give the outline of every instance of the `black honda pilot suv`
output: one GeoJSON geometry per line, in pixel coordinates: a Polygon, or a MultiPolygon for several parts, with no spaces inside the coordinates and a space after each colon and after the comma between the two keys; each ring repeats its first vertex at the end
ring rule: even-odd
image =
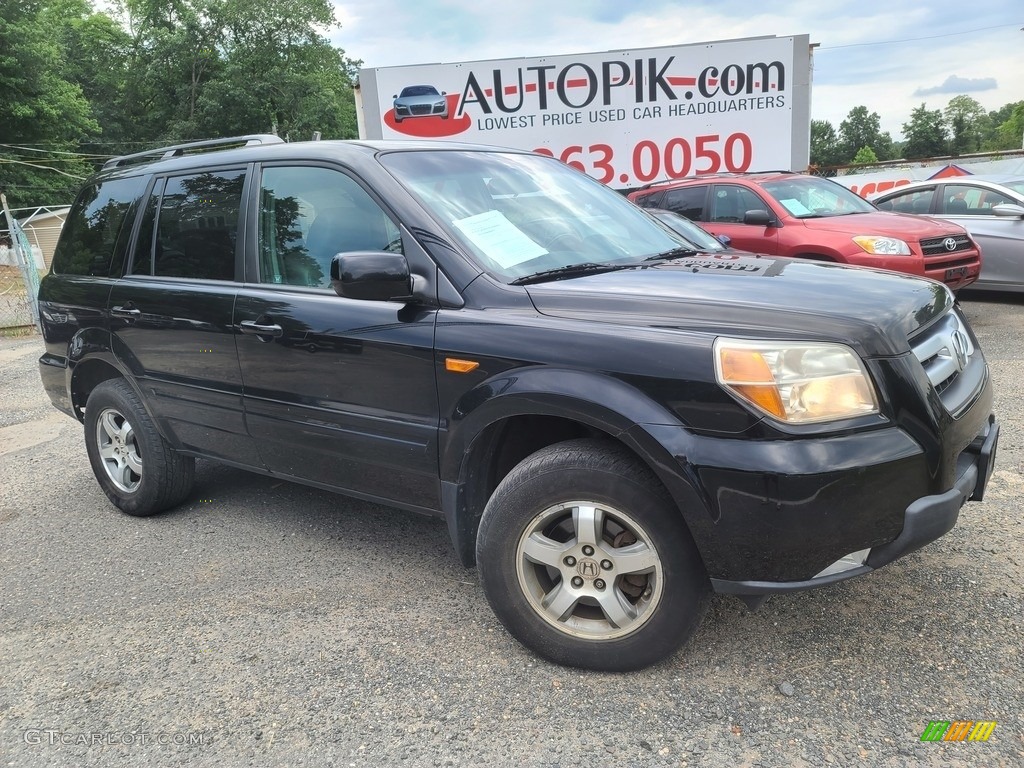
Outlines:
{"type": "Polygon", "coordinates": [[[966,500],[980,500],[993,467],[998,431],[987,362],[948,288],[937,282],[872,270],[737,253],[705,253],[613,191],[550,158],[519,151],[444,143],[285,142],[256,136],[178,146],[111,160],[85,187],[72,208],[39,296],[46,352],[39,361],[43,384],[56,407],[82,421],[91,468],[111,503],[130,515],[150,515],[188,499],[197,457],[443,518],[461,562],[478,567],[488,601],[509,631],[533,651],[557,662],[591,669],[628,670],[651,664],[676,650],[698,627],[711,591],[739,595],[753,608],[769,594],[817,587],[870,572],[946,534],[966,500]]]}

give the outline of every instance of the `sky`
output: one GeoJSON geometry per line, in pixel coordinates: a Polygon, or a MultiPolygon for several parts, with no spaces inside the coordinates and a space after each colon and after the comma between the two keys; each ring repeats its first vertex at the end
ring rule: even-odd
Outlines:
{"type": "Polygon", "coordinates": [[[942,109],[954,95],[968,94],[989,111],[1024,98],[1024,6],[1023,0],[986,0],[982,2],[939,0],[910,4],[900,0],[760,0],[721,0],[682,2],[667,0],[518,0],[500,3],[477,0],[345,0],[334,3],[341,28],[330,31],[330,40],[366,67],[374,67],[595,52],[684,44],[769,35],[784,37],[808,33],[814,49],[811,118],[830,121],[837,129],[852,107],[863,105],[880,116],[882,129],[898,140],[913,108],[923,103],[930,109],[942,109]]]}

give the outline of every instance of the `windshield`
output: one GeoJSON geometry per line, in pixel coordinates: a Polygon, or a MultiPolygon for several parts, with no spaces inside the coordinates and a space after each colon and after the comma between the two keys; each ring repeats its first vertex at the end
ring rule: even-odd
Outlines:
{"type": "Polygon", "coordinates": [[[655,255],[690,247],[686,240],[656,223],[648,215],[614,191],[551,158],[535,155],[479,151],[428,150],[385,154],[381,161],[486,271],[506,282],[530,275],[582,264],[593,266],[633,265],[655,255]]]}
{"type": "Polygon", "coordinates": [[[876,207],[848,189],[825,178],[800,176],[762,183],[761,187],[789,212],[795,218],[813,218],[863,213],[877,211],[876,207]]]}
{"type": "Polygon", "coordinates": [[[404,88],[401,92],[400,97],[431,96],[438,96],[440,95],[436,88],[432,86],[426,86],[420,85],[418,86],[411,86],[404,88]]]}
{"type": "Polygon", "coordinates": [[[1016,181],[1009,181],[1001,182],[1003,186],[1008,188],[1012,190],[1021,195],[1024,195],[1024,180],[1018,180],[1016,181]]]}
{"type": "Polygon", "coordinates": [[[715,237],[686,217],[671,211],[656,209],[646,209],[656,218],[671,228],[695,246],[698,250],[706,252],[718,252],[726,250],[724,244],[715,237]]]}

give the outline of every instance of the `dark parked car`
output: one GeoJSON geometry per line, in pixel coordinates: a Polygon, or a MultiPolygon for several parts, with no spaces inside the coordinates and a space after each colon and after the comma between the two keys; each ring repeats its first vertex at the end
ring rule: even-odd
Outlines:
{"type": "Polygon", "coordinates": [[[983,261],[980,277],[969,288],[1019,292],[1024,291],[1024,178],[1007,176],[968,176],[913,182],[873,198],[872,202],[883,210],[926,215],[947,220],[965,228],[982,249],[983,261]]]}
{"type": "Polygon", "coordinates": [[[445,93],[438,91],[434,86],[426,85],[415,85],[406,87],[393,99],[394,120],[399,123],[408,118],[436,116],[442,118],[447,118],[449,113],[448,105],[445,93]]]}
{"type": "Polygon", "coordinates": [[[981,259],[978,248],[960,225],[881,211],[846,188],[826,178],[786,172],[765,172],[742,174],[719,174],[674,180],[647,186],[629,194],[629,198],[642,207],[668,209],[697,221],[712,234],[729,236],[733,248],[759,253],[878,268],[932,278],[957,291],[977,280],[981,259]]]}
{"type": "Polygon", "coordinates": [[[85,185],[70,213],[40,295],[46,351],[39,361],[43,384],[56,407],[82,421],[88,457],[103,492],[124,513],[148,516],[188,499],[197,456],[445,519],[460,560],[479,569],[486,597],[507,629],[535,652],[560,663],[612,671],[654,663],[679,647],[700,624],[710,591],[740,595],[753,608],[768,594],[813,588],[868,573],[950,531],[965,501],[982,499],[999,436],[987,363],[949,290],[939,283],[884,272],[752,255],[744,266],[693,257],[692,245],[603,185],[545,156],[457,144],[360,142],[283,143],[270,136],[173,147],[113,160],[85,185]]]}

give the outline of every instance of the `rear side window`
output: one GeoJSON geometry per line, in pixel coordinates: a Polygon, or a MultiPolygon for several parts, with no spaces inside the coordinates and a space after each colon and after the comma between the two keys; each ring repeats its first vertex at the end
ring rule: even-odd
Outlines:
{"type": "Polygon", "coordinates": [[[668,190],[663,207],[695,221],[702,220],[707,187],[703,185],[668,190]]]}
{"type": "Polygon", "coordinates": [[[121,265],[131,228],[137,199],[144,189],[145,177],[106,180],[88,187],[80,194],[66,220],[53,258],[52,269],[55,274],[102,276],[110,276],[112,264],[121,265]]]}
{"type": "Polygon", "coordinates": [[[158,182],[147,204],[134,261],[132,274],[230,281],[235,278],[236,249],[238,226],[245,172],[240,169],[173,177],[158,182]]]}

